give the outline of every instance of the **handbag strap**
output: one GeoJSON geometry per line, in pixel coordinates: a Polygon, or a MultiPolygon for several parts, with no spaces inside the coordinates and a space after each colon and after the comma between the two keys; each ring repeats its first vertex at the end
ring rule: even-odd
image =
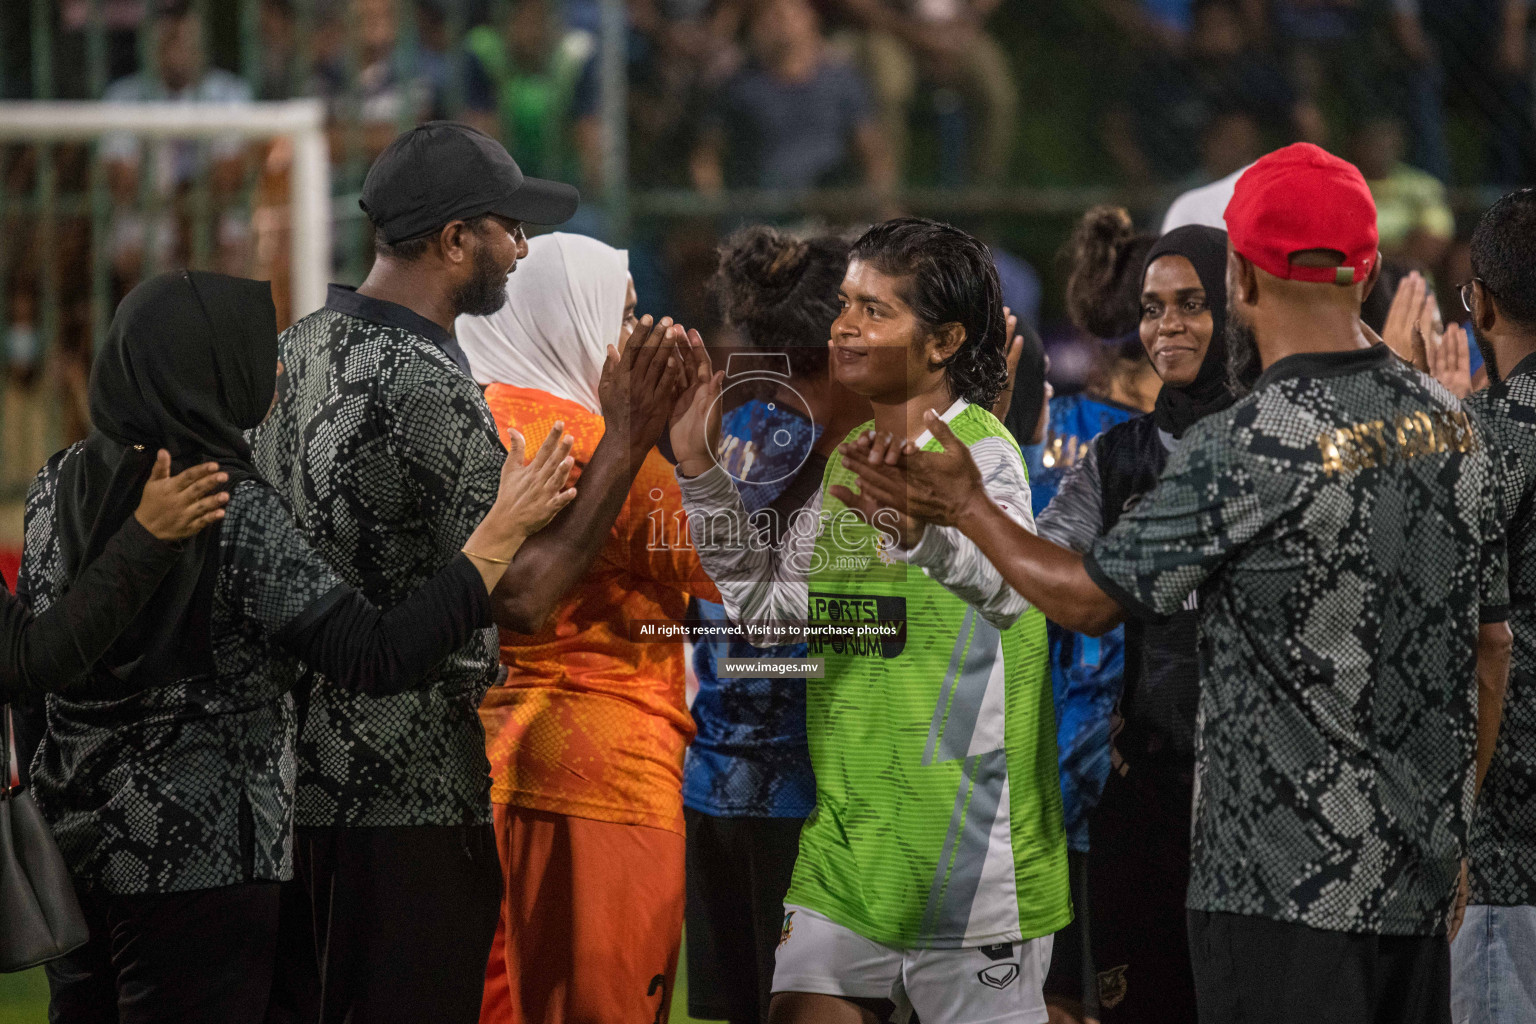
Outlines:
{"type": "Polygon", "coordinates": [[[3,716],[0,720],[0,774],[0,798],[0,802],[10,801],[11,797],[12,757],[11,731],[12,727],[12,714],[10,704],[5,704],[3,716]]]}

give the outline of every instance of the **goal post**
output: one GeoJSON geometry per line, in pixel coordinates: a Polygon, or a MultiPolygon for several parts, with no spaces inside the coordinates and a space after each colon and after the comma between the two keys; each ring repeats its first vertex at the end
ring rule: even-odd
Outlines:
{"type": "Polygon", "coordinates": [[[120,103],[81,101],[38,101],[0,102],[0,142],[31,142],[89,141],[114,133],[130,134],[144,140],[241,138],[245,140],[290,139],[293,149],[290,232],[293,316],[295,320],[324,306],[331,265],[331,203],[324,103],[315,98],[275,102],[227,103],[120,103]]]}

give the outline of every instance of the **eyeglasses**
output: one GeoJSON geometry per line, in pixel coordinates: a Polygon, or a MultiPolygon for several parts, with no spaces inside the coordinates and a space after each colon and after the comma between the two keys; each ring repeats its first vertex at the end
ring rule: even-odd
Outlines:
{"type": "Polygon", "coordinates": [[[1472,299],[1473,293],[1472,289],[1474,284],[1482,284],[1485,290],[1491,294],[1491,290],[1487,288],[1487,284],[1479,278],[1474,277],[1458,287],[1461,301],[1464,308],[1468,313],[1472,313],[1472,299]]]}

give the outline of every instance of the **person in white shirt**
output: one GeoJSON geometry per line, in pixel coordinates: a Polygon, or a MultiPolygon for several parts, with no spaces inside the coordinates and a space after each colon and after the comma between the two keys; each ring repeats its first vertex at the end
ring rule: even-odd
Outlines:
{"type": "Polygon", "coordinates": [[[1159,233],[1165,234],[1176,228],[1191,225],[1200,225],[1226,230],[1224,215],[1226,207],[1232,197],[1238,180],[1250,164],[1217,181],[1187,191],[1174,200],[1165,215],[1159,233]]]}

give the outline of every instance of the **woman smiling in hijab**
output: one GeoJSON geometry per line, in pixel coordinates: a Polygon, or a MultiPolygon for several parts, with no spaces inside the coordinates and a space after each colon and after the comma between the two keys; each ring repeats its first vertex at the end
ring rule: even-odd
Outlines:
{"type": "MultiPolygon", "coordinates": [[[[631,630],[639,623],[682,625],[689,595],[718,600],[681,525],[681,498],[669,464],[654,450],[642,466],[593,569],[536,635],[501,633],[505,684],[489,689],[481,708],[493,778],[491,795],[497,843],[505,875],[503,911],[488,965],[481,1024],[529,1021],[666,1019],[683,924],[685,847],[681,787],[684,751],[695,730],[685,700],[685,670],[682,638],[648,640],[631,630]]],[[[499,429],[542,430],[557,418],[571,426],[578,468],[586,465],[608,427],[600,414],[597,386],[608,348],[623,348],[635,322],[636,299],[624,252],[583,236],[555,233],[529,239],[529,255],[508,280],[506,304],[493,316],[460,316],[455,330],[499,429]]]]}
{"type": "MultiPolygon", "coordinates": [[[[1111,772],[1089,826],[1088,883],[1091,944],[1099,982],[1099,1019],[1106,1024],[1196,1019],[1194,991],[1185,935],[1196,711],[1199,691],[1197,611],[1191,606],[1160,622],[1127,620],[1124,685],[1115,717],[1111,772]]],[[[1202,417],[1231,405],[1226,349],[1226,232],[1203,226],[1187,226],[1163,235],[1148,252],[1142,281],[1140,339],[1163,384],[1151,413],[1111,428],[1098,437],[1038,521],[1040,536],[1083,552],[1153,487],[1179,440],[1202,417]]]]}
{"type": "Polygon", "coordinates": [[[277,375],[275,314],[268,284],[184,271],[151,279],[123,299],[95,365],[90,388],[92,435],[48,461],[29,493],[20,592],[41,614],[86,581],[83,572],[127,519],[158,447],[168,449],[175,465],[215,459],[228,477],[230,497],[223,520],[185,545],[152,597],[75,691],[47,698],[47,731],[35,761],[34,791],[74,878],[92,933],[88,945],[48,967],[54,1022],[255,1022],[265,1014],[273,967],[279,882],[290,876],[295,728],[293,689],[306,665],[343,685],[370,693],[397,693],[491,622],[488,596],[521,541],[575,495],[565,485],[568,446],[555,430],[527,468],[516,438],[495,505],[457,558],[395,609],[382,615],[307,546],[284,503],[254,469],[244,435],[270,411],[277,375]]]}

